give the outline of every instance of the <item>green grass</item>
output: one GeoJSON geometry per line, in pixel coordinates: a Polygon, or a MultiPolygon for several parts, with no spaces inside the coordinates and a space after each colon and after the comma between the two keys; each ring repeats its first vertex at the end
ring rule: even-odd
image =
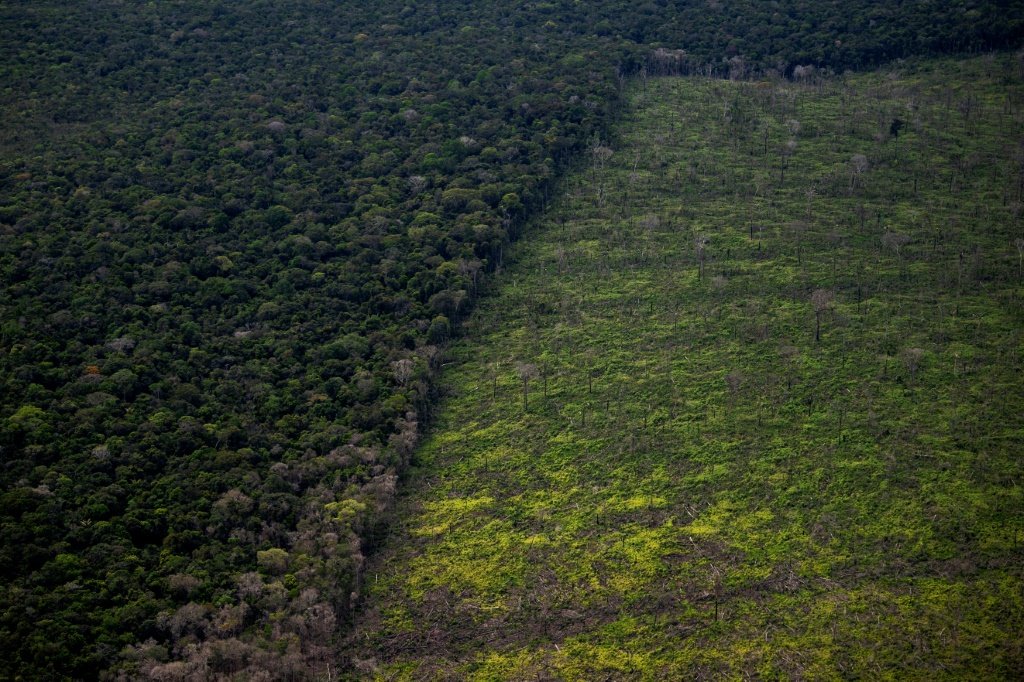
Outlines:
{"type": "Polygon", "coordinates": [[[810,84],[654,79],[632,85],[632,112],[620,123],[609,161],[580,171],[532,234],[449,353],[446,399],[433,432],[418,452],[393,534],[368,571],[365,615],[354,639],[361,671],[381,679],[467,679],[920,678],[1012,678],[1022,670],[1024,501],[1022,493],[1022,285],[1015,239],[1021,238],[1024,86],[1011,58],[906,64],[887,71],[810,84]],[[536,365],[526,410],[516,363],[536,365]],[[812,292],[829,295],[816,342],[812,292]],[[702,275],[694,243],[708,238],[702,275]],[[851,159],[860,153],[870,166],[858,176],[851,159]],[[896,117],[905,122],[897,138],[889,133],[896,117]]]}

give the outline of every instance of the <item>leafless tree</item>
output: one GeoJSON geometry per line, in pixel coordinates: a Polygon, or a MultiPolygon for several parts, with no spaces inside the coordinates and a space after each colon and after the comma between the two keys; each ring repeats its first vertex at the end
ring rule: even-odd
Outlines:
{"type": "Polygon", "coordinates": [[[743,79],[747,72],[747,66],[743,58],[737,55],[732,57],[728,61],[729,75],[729,79],[734,81],[743,79]]]}
{"type": "Polygon", "coordinates": [[[901,250],[904,246],[912,241],[908,235],[892,232],[886,232],[882,238],[882,242],[885,247],[894,251],[898,259],[902,258],[901,250]]]}
{"type": "Polygon", "coordinates": [[[652,233],[660,226],[660,218],[656,215],[646,215],[641,221],[641,225],[648,234],[652,233]]]}
{"type": "MultiPolygon", "coordinates": [[[[614,154],[613,150],[608,147],[601,145],[599,140],[595,138],[590,148],[590,153],[593,160],[592,168],[594,181],[598,181],[598,173],[603,169],[605,164],[614,154]]],[[[604,191],[604,181],[598,183],[597,191],[598,205],[603,205],[604,191]]]]}
{"type": "Polygon", "coordinates": [[[263,580],[259,573],[253,572],[249,572],[239,576],[236,580],[238,597],[243,600],[255,599],[261,596],[263,592],[263,580]]]}
{"type": "Polygon", "coordinates": [[[1015,241],[1015,245],[1018,251],[1019,256],[1018,271],[1018,280],[1024,279],[1024,238],[1017,238],[1015,241]]]}
{"type": "Polygon", "coordinates": [[[807,233],[808,225],[805,221],[797,220],[790,223],[787,227],[789,233],[796,242],[796,252],[798,264],[802,264],[802,242],[804,234],[807,233]]]}
{"type": "Polygon", "coordinates": [[[460,259],[458,263],[459,273],[469,278],[471,283],[471,291],[475,294],[479,285],[479,276],[484,264],[478,259],[474,258],[469,260],[460,259]]]}
{"type": "Polygon", "coordinates": [[[499,362],[488,363],[486,372],[491,382],[492,388],[492,401],[496,400],[499,374],[499,362]]]}
{"type": "Polygon", "coordinates": [[[170,575],[167,579],[167,584],[170,590],[179,596],[189,597],[202,583],[199,579],[191,575],[182,573],[170,575]]]}
{"type": "Polygon", "coordinates": [[[698,258],[699,265],[698,276],[699,280],[703,278],[703,274],[706,252],[706,248],[710,240],[707,236],[699,234],[694,238],[694,246],[696,254],[698,258]]]}
{"type": "Polygon", "coordinates": [[[183,634],[190,633],[202,634],[207,630],[208,624],[207,617],[210,611],[210,607],[193,602],[189,602],[177,610],[167,621],[167,628],[175,639],[180,639],[183,634]]]}
{"type": "Polygon", "coordinates": [[[523,407],[524,411],[528,411],[528,401],[529,381],[537,377],[539,373],[537,366],[532,363],[516,363],[516,371],[520,379],[523,383],[523,407]]]}
{"type": "Polygon", "coordinates": [[[731,400],[735,400],[735,398],[738,394],[743,382],[743,378],[740,372],[735,370],[728,373],[725,377],[725,382],[729,390],[731,400]]]}
{"type": "Polygon", "coordinates": [[[909,348],[903,351],[902,358],[910,376],[912,382],[916,379],[916,375],[922,358],[923,358],[924,352],[921,348],[909,348]]]}
{"type": "Polygon", "coordinates": [[[605,164],[614,154],[613,150],[606,146],[601,145],[600,142],[595,140],[594,144],[591,146],[590,151],[592,157],[598,169],[602,168],[605,164]]]}
{"type": "Polygon", "coordinates": [[[851,157],[851,179],[850,190],[851,194],[855,189],[861,185],[861,176],[870,168],[870,164],[866,156],[862,154],[856,154],[851,157]]]}
{"type": "Polygon", "coordinates": [[[780,163],[780,185],[784,184],[785,174],[790,158],[795,152],[798,145],[795,139],[789,139],[782,148],[780,154],[781,158],[780,163]]]}
{"type": "Polygon", "coordinates": [[[815,73],[815,67],[812,65],[796,65],[793,70],[793,76],[796,81],[806,81],[812,78],[815,73]]]}
{"type": "Polygon", "coordinates": [[[427,180],[424,176],[418,175],[414,175],[409,177],[407,181],[410,191],[413,195],[417,195],[425,189],[427,185],[427,180]]]}
{"type": "Polygon", "coordinates": [[[398,384],[404,387],[413,375],[414,365],[413,361],[407,358],[405,358],[392,362],[392,369],[394,377],[398,384]]]}
{"type": "Polygon", "coordinates": [[[687,54],[685,50],[678,49],[674,50],[663,48],[658,48],[648,57],[649,71],[654,75],[682,75],[685,71],[687,54]]]}
{"type": "Polygon", "coordinates": [[[804,191],[804,195],[806,200],[806,209],[805,214],[807,219],[810,220],[812,207],[814,199],[817,195],[816,189],[812,188],[808,188],[804,191]]]}
{"type": "Polygon", "coordinates": [[[832,307],[833,295],[831,291],[826,289],[817,289],[811,295],[811,302],[815,315],[816,324],[815,335],[815,341],[820,343],[820,324],[822,315],[832,307]]]}

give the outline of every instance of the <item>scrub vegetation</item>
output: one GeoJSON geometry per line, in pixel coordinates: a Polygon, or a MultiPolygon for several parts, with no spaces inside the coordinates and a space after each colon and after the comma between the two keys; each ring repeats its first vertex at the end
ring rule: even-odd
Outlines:
{"type": "Polygon", "coordinates": [[[354,670],[379,679],[700,679],[704,678],[1011,679],[1024,664],[1022,436],[1024,283],[1021,273],[1024,95],[1020,61],[1006,56],[896,64],[877,72],[833,78],[736,82],[695,78],[638,79],[627,92],[630,109],[609,140],[592,144],[591,163],[568,176],[556,201],[534,226],[446,356],[443,405],[436,428],[418,452],[393,533],[368,570],[368,608],[352,640],[354,670]]]}

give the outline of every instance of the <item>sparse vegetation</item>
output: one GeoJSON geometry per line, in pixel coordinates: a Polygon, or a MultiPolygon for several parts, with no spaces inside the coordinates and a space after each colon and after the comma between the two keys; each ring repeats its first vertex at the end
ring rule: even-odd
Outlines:
{"type": "Polygon", "coordinates": [[[483,302],[449,352],[445,403],[436,429],[416,456],[416,468],[392,538],[371,565],[367,610],[352,642],[363,673],[382,679],[619,679],[798,678],[827,679],[1012,679],[1022,668],[1024,513],[1020,461],[1024,300],[1015,241],[1023,229],[1010,204],[1016,190],[1015,143],[1024,131],[1024,88],[1011,58],[911,63],[840,79],[740,82],[648,78],[629,90],[634,110],[618,128],[608,160],[571,176],[548,215],[520,246],[494,297],[483,302]],[[510,368],[542,357],[549,368],[549,394],[531,397],[528,412],[516,398],[524,380],[510,368]],[[777,170],[795,118],[802,123],[783,178],[777,170]],[[863,153],[871,167],[851,187],[850,160],[863,153]],[[728,107],[750,113],[740,128],[720,115],[728,107]],[[903,120],[898,159],[890,125],[897,114],[903,120]],[[969,99],[970,118],[956,109],[969,99]]]}

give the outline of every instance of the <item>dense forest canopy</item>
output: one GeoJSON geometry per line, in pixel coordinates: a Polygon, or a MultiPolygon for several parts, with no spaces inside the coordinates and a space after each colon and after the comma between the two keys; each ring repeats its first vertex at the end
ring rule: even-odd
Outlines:
{"type": "Polygon", "coordinates": [[[620,2],[410,3],[406,2],[12,2],[0,7],[0,107],[6,124],[0,132],[0,569],[0,668],[25,677],[95,677],[108,670],[138,671],[142,660],[172,662],[202,654],[210,674],[270,668],[300,677],[332,661],[330,640],[357,600],[362,563],[429,410],[441,349],[529,218],[545,203],[556,179],[584,147],[600,144],[618,108],[621,78],[643,72],[695,72],[734,77],[771,70],[784,77],[809,67],[841,71],[911,54],[1015,47],[1024,29],[1024,8],[1013,2],[620,2]]]}

